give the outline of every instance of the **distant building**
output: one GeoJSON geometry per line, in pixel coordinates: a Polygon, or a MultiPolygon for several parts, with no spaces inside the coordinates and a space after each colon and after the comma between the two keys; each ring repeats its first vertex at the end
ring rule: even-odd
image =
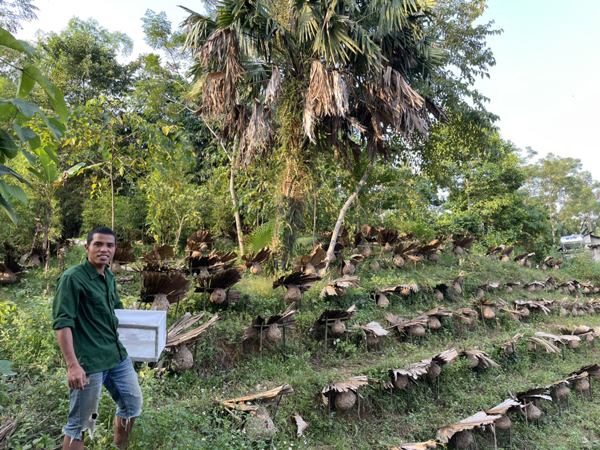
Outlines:
{"type": "Polygon", "coordinates": [[[561,244],[560,252],[567,253],[579,248],[587,248],[592,254],[593,261],[600,262],[600,237],[588,232],[587,234],[579,234],[567,236],[562,236],[560,240],[561,244]]]}

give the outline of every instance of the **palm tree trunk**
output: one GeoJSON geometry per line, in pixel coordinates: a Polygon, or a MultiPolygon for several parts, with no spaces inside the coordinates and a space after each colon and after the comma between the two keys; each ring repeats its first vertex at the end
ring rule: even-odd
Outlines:
{"type": "Polygon", "coordinates": [[[230,192],[233,205],[234,209],[234,213],[236,224],[236,228],[238,239],[240,251],[240,255],[243,256],[244,254],[243,236],[242,227],[241,217],[239,211],[237,199],[235,191],[234,180],[235,169],[232,165],[230,172],[230,192]]]}
{"type": "Polygon", "coordinates": [[[375,154],[373,154],[365,172],[352,195],[348,199],[343,206],[339,214],[331,239],[327,253],[325,270],[327,270],[337,242],[338,235],[344,220],[345,214],[355,199],[366,182],[369,176],[375,161],[375,154]]]}
{"type": "Polygon", "coordinates": [[[111,156],[110,163],[110,172],[111,194],[111,228],[114,232],[115,228],[115,201],[114,180],[114,176],[113,172],[114,164],[114,150],[115,152],[114,143],[114,136],[112,142],[111,156]]]}

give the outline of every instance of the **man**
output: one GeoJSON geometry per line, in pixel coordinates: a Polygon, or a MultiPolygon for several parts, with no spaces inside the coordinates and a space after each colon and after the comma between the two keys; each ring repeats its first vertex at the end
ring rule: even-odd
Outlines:
{"type": "Polygon", "coordinates": [[[108,268],[116,249],[116,235],[109,227],[99,227],[88,233],[86,246],[87,260],[65,271],[58,281],[53,306],[53,328],[56,332],[58,342],[66,363],[68,383],[70,390],[70,405],[67,425],[63,429],[64,434],[63,449],[84,450],[84,432],[88,430],[92,439],[95,425],[102,384],[106,387],[118,406],[114,422],[114,444],[121,449],[125,449],[129,435],[136,418],[141,414],[142,395],[132,362],[120,340],[117,330],[118,322],[114,309],[123,309],[123,305],[118,296],[114,276],[108,268]]]}

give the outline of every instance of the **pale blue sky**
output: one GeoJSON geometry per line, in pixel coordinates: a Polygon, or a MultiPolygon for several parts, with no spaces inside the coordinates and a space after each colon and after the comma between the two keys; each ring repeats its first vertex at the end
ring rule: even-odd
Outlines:
{"type": "MultiPolygon", "coordinates": [[[[511,141],[521,148],[530,146],[542,156],[550,152],[566,157],[581,158],[585,170],[591,171],[596,179],[600,180],[600,157],[596,110],[600,102],[600,0],[490,0],[483,20],[494,20],[496,27],[505,30],[501,35],[489,38],[489,44],[495,55],[498,64],[490,70],[491,79],[478,81],[477,88],[491,99],[488,109],[500,116],[499,126],[503,138],[511,141]]],[[[144,43],[140,19],[147,9],[166,12],[173,25],[178,25],[187,15],[176,5],[181,4],[192,9],[200,9],[199,1],[131,0],[38,0],[33,3],[39,8],[39,20],[25,25],[25,29],[17,33],[18,37],[27,39],[32,37],[36,30],[57,31],[65,27],[69,19],[74,15],[84,18],[93,17],[103,26],[112,31],[118,30],[127,33],[134,41],[134,54],[151,51],[144,43]]]]}

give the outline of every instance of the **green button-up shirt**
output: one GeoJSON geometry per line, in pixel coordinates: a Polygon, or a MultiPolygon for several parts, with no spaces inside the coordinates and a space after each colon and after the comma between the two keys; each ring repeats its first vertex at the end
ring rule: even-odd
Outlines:
{"type": "Polygon", "coordinates": [[[72,329],[74,350],[79,363],[86,373],[90,374],[104,371],[114,368],[119,364],[119,357],[123,360],[127,358],[127,352],[119,339],[118,328],[118,320],[114,312],[115,309],[125,309],[117,293],[115,279],[111,271],[106,267],[103,278],[87,260],[83,263],[73,267],[64,272],[58,281],[53,304],[53,329],[56,330],[68,327],[72,329]]]}

